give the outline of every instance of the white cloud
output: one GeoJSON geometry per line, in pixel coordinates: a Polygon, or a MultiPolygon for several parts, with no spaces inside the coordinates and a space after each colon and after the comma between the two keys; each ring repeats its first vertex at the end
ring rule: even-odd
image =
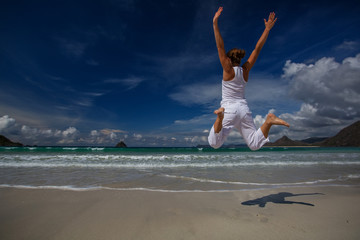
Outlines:
{"type": "Polygon", "coordinates": [[[230,141],[227,142],[233,142],[230,140],[240,141],[241,140],[240,138],[242,137],[239,131],[235,128],[230,132],[230,133],[228,137],[228,138],[230,141]]]}
{"type": "Polygon", "coordinates": [[[16,121],[12,118],[7,115],[3,115],[5,116],[0,117],[0,131],[1,131],[14,125],[16,121]]]}
{"type": "Polygon", "coordinates": [[[313,65],[311,64],[307,66],[306,64],[302,63],[292,63],[291,60],[287,60],[283,69],[284,74],[281,76],[284,78],[288,78],[292,77],[304,69],[313,67],[313,65]]]}
{"type": "Polygon", "coordinates": [[[356,41],[345,41],[334,49],[339,50],[355,50],[359,49],[360,45],[360,42],[356,41]]]}
{"type": "Polygon", "coordinates": [[[125,133],[127,132],[122,130],[116,129],[104,129],[100,130],[100,133],[106,135],[111,135],[113,133],[125,133]]]}
{"type": "Polygon", "coordinates": [[[21,130],[22,134],[23,134],[28,137],[28,138],[38,134],[38,129],[34,128],[31,128],[25,125],[24,124],[21,128],[21,130]]]}
{"type": "Polygon", "coordinates": [[[62,135],[60,141],[59,139],[58,143],[63,144],[74,144],[78,143],[78,137],[80,134],[80,132],[74,127],[70,127],[63,131],[62,130],[62,135]]]}
{"type": "Polygon", "coordinates": [[[122,84],[123,84],[128,87],[128,90],[130,90],[136,87],[142,82],[145,80],[143,78],[135,77],[130,77],[122,80],[122,84]]]}
{"type": "Polygon", "coordinates": [[[63,131],[62,134],[63,136],[67,138],[70,137],[74,136],[78,131],[77,130],[75,127],[69,127],[69,128],[63,131]]]}
{"type": "Polygon", "coordinates": [[[119,83],[123,85],[128,88],[125,90],[130,90],[136,88],[139,84],[145,80],[144,78],[134,76],[130,76],[130,77],[122,79],[114,78],[107,79],[103,82],[106,83],[119,83]]]}
{"type": "Polygon", "coordinates": [[[136,140],[141,140],[143,136],[140,134],[138,134],[134,133],[133,136],[136,140]]]}
{"type": "Polygon", "coordinates": [[[186,138],[186,140],[191,142],[193,144],[207,144],[208,142],[207,136],[192,136],[194,137],[186,138]]]}
{"type": "Polygon", "coordinates": [[[31,145],[35,144],[46,145],[53,145],[56,143],[63,144],[67,144],[76,143],[80,134],[80,132],[74,127],[70,127],[63,131],[56,129],[41,129],[33,127],[30,127],[26,125],[22,125],[20,129],[18,138],[20,139],[20,142],[26,141],[31,145]]]}
{"type": "Polygon", "coordinates": [[[99,144],[112,145],[116,143],[121,140],[123,141],[128,136],[126,135],[121,135],[127,132],[122,130],[116,129],[102,129],[100,130],[94,130],[90,131],[90,133],[87,137],[83,137],[83,141],[82,142],[90,144],[99,144]]]}
{"type": "MultiPolygon", "coordinates": [[[[300,109],[296,112],[282,114],[278,116],[286,121],[291,125],[290,129],[282,129],[278,135],[285,134],[295,139],[302,139],[314,136],[324,137],[335,135],[338,131],[356,121],[360,118],[360,86],[359,82],[360,78],[360,53],[354,57],[349,57],[340,62],[336,62],[334,58],[324,58],[320,59],[313,64],[294,63],[289,60],[285,63],[283,78],[289,80],[289,95],[295,99],[302,102],[300,109]]],[[[257,121],[262,120],[261,117],[255,117],[257,121]]]]}
{"type": "Polygon", "coordinates": [[[99,135],[99,132],[96,130],[92,130],[90,133],[91,136],[95,136],[95,137],[99,135]]]}
{"type": "MultiPolygon", "coordinates": [[[[312,112],[315,117],[325,117],[338,120],[353,120],[360,117],[360,86],[359,82],[360,76],[360,53],[357,56],[344,59],[341,63],[336,62],[333,58],[323,58],[312,64],[309,65],[293,63],[291,61],[287,61],[284,67],[284,73],[283,77],[290,79],[290,95],[294,98],[304,103],[302,110],[311,108],[315,109],[312,112]]],[[[297,113],[299,116],[303,113],[297,113]]],[[[304,113],[305,115],[309,112],[304,113]]]]}
{"type": "Polygon", "coordinates": [[[110,139],[113,140],[117,139],[117,134],[113,132],[110,134],[110,139]]]}

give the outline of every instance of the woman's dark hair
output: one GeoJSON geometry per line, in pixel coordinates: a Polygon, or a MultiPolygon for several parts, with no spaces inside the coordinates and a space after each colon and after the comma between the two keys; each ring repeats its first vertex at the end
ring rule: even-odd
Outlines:
{"type": "Polygon", "coordinates": [[[229,51],[228,51],[226,55],[228,56],[226,57],[229,57],[231,61],[233,66],[236,65],[240,65],[241,60],[245,55],[245,50],[236,48],[234,48],[229,51]]]}

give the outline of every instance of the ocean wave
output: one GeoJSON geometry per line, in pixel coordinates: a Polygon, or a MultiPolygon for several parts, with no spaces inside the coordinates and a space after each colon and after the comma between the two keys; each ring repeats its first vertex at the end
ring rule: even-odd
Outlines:
{"type": "MultiPolygon", "coordinates": [[[[307,187],[305,186],[290,186],[286,185],[282,186],[276,186],[259,188],[237,189],[227,189],[205,190],[198,189],[186,190],[159,189],[153,188],[145,188],[141,187],[123,188],[108,187],[98,186],[80,187],[72,186],[44,186],[22,185],[0,184],[0,188],[10,188],[30,190],[50,190],[73,191],[77,192],[96,191],[102,190],[119,191],[146,191],[151,192],[174,193],[211,193],[232,192],[255,191],[273,189],[278,189],[290,187],[292,188],[296,188],[307,187]]],[[[317,187],[352,187],[355,185],[347,185],[331,184],[326,185],[321,185],[317,187]]]]}
{"type": "MultiPolygon", "coordinates": [[[[4,168],[8,167],[25,168],[33,167],[46,168],[77,167],[75,168],[132,168],[136,169],[187,168],[221,168],[244,167],[291,167],[328,166],[338,165],[339,166],[360,166],[360,154],[356,153],[342,154],[312,154],[308,155],[298,154],[264,154],[260,153],[250,154],[153,154],[110,154],[103,152],[104,148],[90,148],[92,153],[47,153],[5,154],[0,154],[0,167],[4,168]]],[[[74,150],[77,148],[69,148],[74,150]]]]}
{"type": "Polygon", "coordinates": [[[359,179],[360,177],[360,175],[358,174],[349,174],[347,177],[347,178],[352,179],[359,179]]]}
{"type": "Polygon", "coordinates": [[[360,165],[360,162],[328,162],[324,163],[310,162],[259,162],[255,163],[251,162],[227,163],[129,163],[131,162],[123,163],[107,163],[65,162],[52,162],[0,162],[0,167],[3,168],[66,168],[92,168],[96,169],[98,168],[102,169],[106,168],[121,169],[123,168],[128,169],[142,169],[181,168],[185,168],[189,167],[194,168],[223,168],[261,166],[274,167],[289,166],[287,167],[296,166],[309,166],[321,164],[334,165],[360,165]]]}
{"type": "Polygon", "coordinates": [[[56,160],[50,157],[39,159],[29,159],[21,161],[17,160],[13,161],[0,161],[0,168],[7,168],[11,167],[20,168],[31,168],[35,167],[44,168],[64,168],[68,167],[85,168],[132,168],[136,169],[175,168],[184,168],[188,167],[195,168],[221,168],[244,167],[295,167],[319,165],[344,165],[342,166],[360,165],[360,162],[350,161],[323,161],[319,162],[287,161],[250,161],[228,162],[200,162],[184,161],[180,162],[172,161],[140,161],[136,162],[130,161],[115,161],[111,158],[103,157],[100,159],[95,160],[77,159],[71,159],[67,162],[65,157],[60,157],[58,156],[56,160]]]}
{"type": "Polygon", "coordinates": [[[166,174],[162,174],[161,176],[171,178],[181,179],[186,180],[205,183],[227,184],[234,185],[238,185],[259,186],[286,186],[307,185],[313,185],[322,183],[339,182],[347,181],[350,179],[359,179],[360,175],[356,175],[350,174],[346,176],[341,176],[337,178],[327,179],[320,179],[312,181],[299,182],[287,183],[260,183],[248,182],[230,181],[226,181],[210,179],[182,176],[170,175],[166,174]]]}
{"type": "Polygon", "coordinates": [[[83,187],[67,186],[43,186],[23,185],[22,185],[0,184],[0,188],[11,188],[22,189],[37,190],[35,189],[42,190],[54,190],[75,191],[95,191],[102,190],[123,191],[140,191],[161,192],[166,192],[170,193],[172,192],[176,193],[181,192],[187,193],[185,192],[226,192],[243,191],[246,189],[236,190],[201,190],[197,189],[191,190],[172,190],[166,189],[144,188],[141,187],[123,188],[108,187],[98,186],[83,187]]]}
{"type": "Polygon", "coordinates": [[[94,147],[89,149],[93,150],[91,151],[103,151],[105,148],[94,147]]]}

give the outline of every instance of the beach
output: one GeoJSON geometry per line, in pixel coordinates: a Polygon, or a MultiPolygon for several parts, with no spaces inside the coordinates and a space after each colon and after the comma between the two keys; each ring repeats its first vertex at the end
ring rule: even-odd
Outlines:
{"type": "Polygon", "coordinates": [[[126,191],[104,190],[78,191],[61,190],[0,188],[0,239],[135,239],[359,239],[360,235],[360,187],[332,187],[313,187],[291,188],[220,192],[164,192],[137,190],[126,191]],[[283,198],[289,203],[278,203],[270,202],[278,196],[277,200],[281,200],[280,193],[301,194],[313,194],[288,197],[283,198]],[[265,206],[243,204],[248,201],[262,198],[266,201],[265,206]],[[268,200],[265,196],[272,196],[268,200]]]}
{"type": "Polygon", "coordinates": [[[360,148],[266,148],[254,152],[246,148],[220,149],[216,150],[203,148],[131,148],[125,149],[90,147],[10,147],[0,149],[0,239],[126,239],[237,239],[360,239],[360,148]]]}

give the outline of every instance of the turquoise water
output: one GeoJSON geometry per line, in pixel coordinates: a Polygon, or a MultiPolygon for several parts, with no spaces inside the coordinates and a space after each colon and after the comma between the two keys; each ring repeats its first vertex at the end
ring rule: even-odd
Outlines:
{"type": "Polygon", "coordinates": [[[315,186],[347,186],[360,184],[360,148],[281,148],[267,147],[254,152],[246,148],[218,149],[204,148],[127,148],[77,147],[0,147],[0,187],[35,188],[49,188],[75,190],[94,190],[98,189],[131,190],[143,189],[154,191],[227,191],[268,188],[315,186]]]}

